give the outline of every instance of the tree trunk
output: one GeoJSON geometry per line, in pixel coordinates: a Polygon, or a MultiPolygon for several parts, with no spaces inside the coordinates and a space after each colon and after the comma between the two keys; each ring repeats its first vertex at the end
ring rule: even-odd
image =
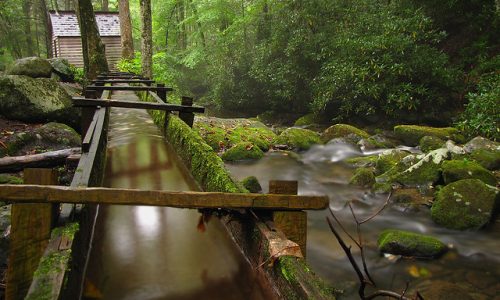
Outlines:
{"type": "Polygon", "coordinates": [[[65,161],[68,156],[81,153],[81,148],[69,148],[71,149],[66,149],[31,155],[8,157],[0,158],[0,172],[16,172],[21,171],[26,168],[30,168],[53,167],[59,165],[63,165],[65,161]]]}
{"type": "Polygon", "coordinates": [[[179,29],[179,39],[178,37],[179,44],[179,48],[184,51],[187,47],[187,39],[186,26],[184,21],[185,19],[185,9],[184,2],[183,0],[179,0],[178,3],[177,7],[178,11],[178,24],[180,24],[179,29]]]}
{"type": "Polygon", "coordinates": [[[26,43],[26,52],[27,56],[34,56],[33,46],[33,42],[31,30],[31,7],[32,5],[30,0],[24,0],[22,4],[22,7],[25,19],[24,26],[24,36],[26,43]]]}
{"type": "Polygon", "coordinates": [[[65,0],[64,3],[64,9],[68,11],[68,10],[72,10],[72,1],[70,0],[65,0]]]}
{"type": "Polygon", "coordinates": [[[102,0],[101,10],[103,11],[107,11],[105,12],[109,11],[109,1],[107,0],[102,0]]]}
{"type": "Polygon", "coordinates": [[[142,72],[142,76],[148,78],[152,78],[152,30],[151,5],[151,0],[140,0],[141,22],[141,38],[142,72]]]}
{"type": "Polygon", "coordinates": [[[39,12],[40,17],[43,24],[45,33],[44,36],[46,50],[47,58],[51,58],[53,56],[52,49],[52,42],[51,44],[52,38],[51,24],[50,21],[49,14],[45,0],[38,0],[39,12]]]}
{"type": "Polygon", "coordinates": [[[91,0],[78,0],[76,3],[77,9],[76,9],[81,35],[85,77],[89,80],[95,79],[99,73],[105,73],[109,71],[105,53],[105,47],[101,40],[96,22],[91,0]]]}
{"type": "Polygon", "coordinates": [[[119,0],[119,16],[120,20],[121,40],[122,54],[122,58],[127,59],[132,59],[134,56],[134,52],[132,32],[132,28],[130,14],[129,4],[129,0],[119,0]]]}
{"type": "Polygon", "coordinates": [[[194,14],[198,31],[200,37],[201,43],[204,49],[206,46],[206,41],[203,29],[200,21],[198,16],[198,12],[196,6],[196,4],[191,0],[189,0],[191,6],[194,14]]]}

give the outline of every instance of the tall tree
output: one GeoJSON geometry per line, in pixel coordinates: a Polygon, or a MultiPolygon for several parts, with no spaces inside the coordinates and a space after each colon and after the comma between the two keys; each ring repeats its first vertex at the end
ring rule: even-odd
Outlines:
{"type": "Polygon", "coordinates": [[[51,27],[47,5],[45,0],[37,0],[38,2],[38,11],[40,18],[40,19],[43,24],[45,33],[44,36],[45,45],[46,49],[46,53],[48,58],[52,57],[53,53],[52,52],[52,44],[51,42],[52,38],[52,34],[51,27]]]}
{"type": "Polygon", "coordinates": [[[24,0],[22,4],[22,7],[25,19],[24,26],[24,36],[26,43],[26,52],[27,56],[32,56],[34,55],[33,46],[33,42],[31,30],[31,7],[32,5],[31,0],[24,0]]]}
{"type": "Polygon", "coordinates": [[[130,13],[129,4],[129,0],[119,0],[119,14],[120,22],[121,38],[122,58],[127,59],[132,59],[134,56],[134,49],[133,44],[132,29],[130,13]]]}
{"type": "Polygon", "coordinates": [[[142,70],[142,76],[148,78],[152,78],[152,28],[151,5],[151,0],[140,0],[141,22],[141,40],[142,70]]]}
{"type": "Polygon", "coordinates": [[[109,11],[109,1],[107,0],[102,0],[101,9],[103,11],[107,11],[105,12],[109,11]]]}
{"type": "Polygon", "coordinates": [[[90,80],[95,79],[99,73],[108,72],[108,66],[105,54],[105,47],[101,40],[96,22],[91,0],[79,0],[76,2],[77,10],[77,14],[81,35],[85,77],[90,80]]]}

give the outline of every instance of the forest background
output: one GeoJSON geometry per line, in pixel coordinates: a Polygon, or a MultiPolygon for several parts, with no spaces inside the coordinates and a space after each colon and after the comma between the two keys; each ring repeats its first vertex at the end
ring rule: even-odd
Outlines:
{"type": "MultiPolygon", "coordinates": [[[[326,123],[343,122],[382,126],[397,123],[416,123],[434,125],[453,124],[470,136],[479,134],[500,141],[500,0],[388,0],[384,1],[314,0],[152,0],[154,79],[172,86],[183,94],[190,94],[200,102],[216,110],[264,118],[292,120],[305,115],[326,123]]],[[[47,56],[49,44],[47,10],[73,10],[75,4],[70,0],[0,0],[0,71],[15,59],[27,56],[47,56]]],[[[140,48],[139,0],[131,0],[130,5],[135,50],[140,48]]],[[[121,70],[140,73],[140,51],[133,59],[121,61],[121,70]]],[[[118,0],[93,1],[94,10],[118,10],[118,0]]]]}

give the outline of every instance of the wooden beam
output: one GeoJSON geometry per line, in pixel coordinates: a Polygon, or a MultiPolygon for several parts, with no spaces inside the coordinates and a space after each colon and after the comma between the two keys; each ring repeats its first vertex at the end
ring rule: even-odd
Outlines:
{"type": "Polygon", "coordinates": [[[111,84],[116,83],[152,83],[156,82],[154,80],[136,79],[99,79],[95,80],[92,80],[92,83],[100,83],[104,84],[111,83],[111,84]]]}
{"type": "MultiPolygon", "coordinates": [[[[53,209],[51,204],[13,204],[11,212],[11,225],[10,246],[8,262],[6,296],[5,300],[11,300],[24,299],[30,286],[34,272],[38,266],[39,261],[50,238],[52,222],[52,215],[53,209]]],[[[57,184],[57,175],[55,171],[51,169],[26,169],[24,173],[24,180],[29,183],[38,184],[42,187],[46,184],[57,184]]]]}
{"type": "MultiPolygon", "coordinates": [[[[194,121],[194,114],[191,112],[179,112],[179,118],[187,124],[188,126],[193,127],[194,121]]],[[[193,103],[193,98],[189,97],[183,96],[181,102],[182,105],[192,107],[193,103]]]]}
{"type": "Polygon", "coordinates": [[[91,85],[87,86],[88,91],[89,90],[94,90],[101,91],[105,90],[114,91],[164,91],[168,92],[169,91],[173,91],[173,88],[167,87],[144,86],[104,86],[91,85]]]}
{"type": "Polygon", "coordinates": [[[308,196],[265,194],[254,194],[207,192],[181,192],[141,190],[112,188],[81,188],[58,186],[20,185],[0,185],[0,200],[16,203],[68,203],[89,204],[138,205],[163,206],[185,208],[224,208],[237,209],[244,208],[280,210],[300,210],[304,209],[319,210],[325,209],[329,204],[328,196],[308,196]]]}
{"type": "MultiPolygon", "coordinates": [[[[275,226],[281,230],[285,234],[287,238],[296,243],[300,246],[303,256],[306,257],[307,229],[307,213],[304,211],[273,211],[272,218],[275,226]]],[[[287,194],[296,195],[298,192],[298,181],[287,181],[273,180],[269,182],[269,193],[278,194],[287,194]]]]}
{"type": "Polygon", "coordinates": [[[106,107],[121,107],[125,108],[148,109],[170,111],[176,111],[190,113],[204,113],[205,109],[204,107],[196,106],[189,106],[172,104],[135,101],[106,100],[102,99],[92,99],[77,97],[73,97],[73,105],[83,107],[95,106],[106,107]]]}

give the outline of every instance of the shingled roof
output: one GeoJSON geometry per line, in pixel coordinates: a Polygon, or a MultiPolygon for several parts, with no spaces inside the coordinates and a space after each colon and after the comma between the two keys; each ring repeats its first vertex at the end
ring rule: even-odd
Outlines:
{"type": "MultiPolygon", "coordinates": [[[[74,11],[50,11],[50,17],[52,26],[53,36],[62,37],[75,37],[80,36],[80,31],[76,15],[74,11]]],[[[120,27],[119,16],[117,12],[95,12],[96,21],[98,25],[100,36],[120,36],[120,27]]]]}

